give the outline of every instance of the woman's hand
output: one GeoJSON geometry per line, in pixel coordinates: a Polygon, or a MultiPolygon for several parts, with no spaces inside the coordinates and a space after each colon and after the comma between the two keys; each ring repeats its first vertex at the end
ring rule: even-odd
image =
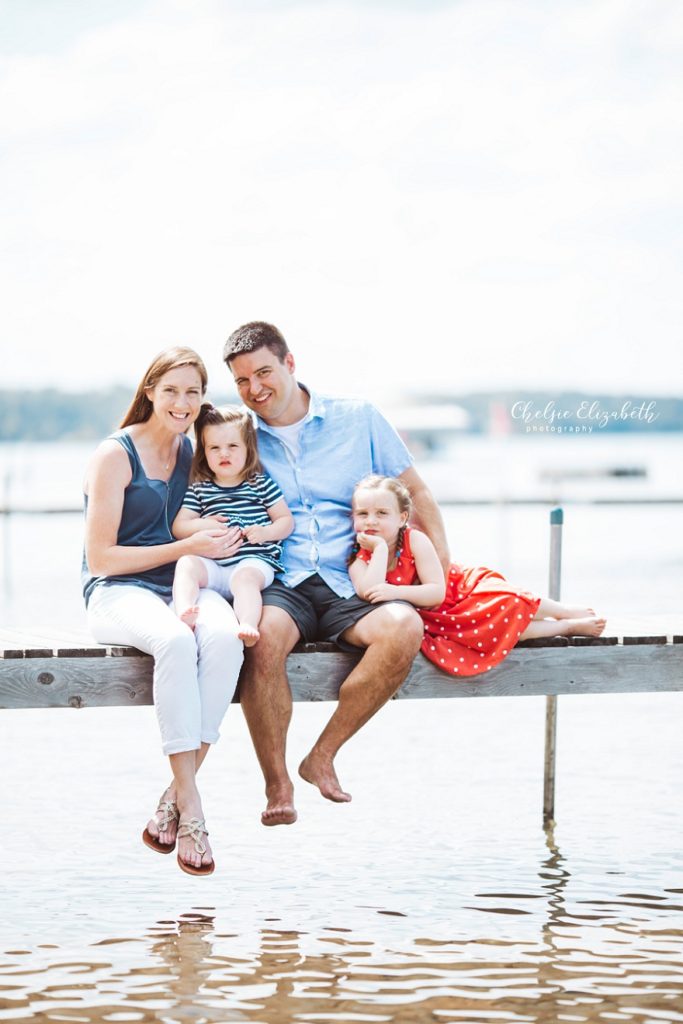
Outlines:
{"type": "Polygon", "coordinates": [[[373,604],[385,601],[393,600],[397,589],[394,585],[386,583],[378,583],[368,588],[365,593],[365,600],[373,604]]]}
{"type": "Polygon", "coordinates": [[[358,533],[355,538],[362,549],[372,552],[381,545],[386,545],[386,541],[378,535],[363,533],[358,533]]]}
{"type": "Polygon", "coordinates": [[[172,533],[177,540],[185,539],[196,533],[211,531],[215,534],[219,532],[225,532],[228,527],[227,517],[222,514],[205,517],[201,517],[198,512],[182,506],[172,525],[172,533]]]}
{"type": "Polygon", "coordinates": [[[188,549],[187,553],[209,558],[217,559],[228,558],[236,554],[243,542],[242,532],[239,527],[230,527],[226,529],[214,530],[207,531],[203,530],[195,533],[187,539],[188,549]]]}
{"type": "Polygon", "coordinates": [[[217,514],[212,516],[202,517],[200,521],[202,524],[206,524],[201,528],[208,530],[224,527],[229,523],[228,516],[224,514],[217,514]]]}

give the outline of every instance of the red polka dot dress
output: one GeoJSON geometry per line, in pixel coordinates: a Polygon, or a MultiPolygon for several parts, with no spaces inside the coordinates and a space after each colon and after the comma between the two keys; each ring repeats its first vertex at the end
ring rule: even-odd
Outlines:
{"type": "MultiPolygon", "coordinates": [[[[484,567],[468,568],[452,565],[448,576],[445,600],[441,606],[433,609],[416,608],[426,627],[421,649],[423,654],[438,667],[453,677],[466,677],[484,674],[502,662],[515,645],[538,610],[540,599],[527,592],[514,589],[486,591],[486,580],[505,581],[503,576],[484,567]]],[[[387,573],[386,582],[396,585],[410,585],[419,582],[410,542],[410,528],[406,528],[401,552],[394,568],[387,573]]],[[[367,561],[371,553],[361,550],[357,555],[367,561]]]]}

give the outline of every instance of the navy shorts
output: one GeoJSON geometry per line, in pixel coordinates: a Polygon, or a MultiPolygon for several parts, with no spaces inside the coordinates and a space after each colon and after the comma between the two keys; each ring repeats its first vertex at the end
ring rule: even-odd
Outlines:
{"type": "Polygon", "coordinates": [[[288,588],[277,579],[262,593],[264,605],[278,607],[287,612],[298,628],[303,642],[326,641],[333,642],[346,651],[359,649],[340,638],[341,633],[378,607],[354,595],[348,598],[339,597],[316,573],[294,588],[288,588]]]}

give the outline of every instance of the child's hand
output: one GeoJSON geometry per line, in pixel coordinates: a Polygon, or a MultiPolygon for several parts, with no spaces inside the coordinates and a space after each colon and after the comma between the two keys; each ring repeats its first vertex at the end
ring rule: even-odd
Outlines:
{"type": "Polygon", "coordinates": [[[357,543],[365,550],[372,552],[381,544],[386,544],[384,539],[376,535],[364,533],[358,533],[356,536],[357,543]]]}
{"type": "Polygon", "coordinates": [[[257,544],[264,543],[267,538],[263,535],[268,527],[261,525],[252,525],[247,527],[242,531],[244,538],[253,544],[257,544]]]}
{"type": "Polygon", "coordinates": [[[394,599],[394,593],[397,588],[393,585],[383,582],[370,587],[365,593],[365,599],[371,603],[377,603],[394,599]]]}

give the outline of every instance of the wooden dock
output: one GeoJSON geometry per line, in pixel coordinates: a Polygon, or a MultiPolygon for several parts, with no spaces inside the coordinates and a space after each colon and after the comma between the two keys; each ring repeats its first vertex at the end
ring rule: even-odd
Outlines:
{"type": "MultiPolygon", "coordinates": [[[[683,690],[683,635],[678,634],[678,616],[663,627],[638,626],[637,635],[624,634],[597,638],[553,638],[520,642],[502,664],[483,675],[469,680],[456,680],[437,669],[420,654],[395,699],[430,699],[484,697],[545,696],[546,704],[543,809],[544,827],[552,827],[555,816],[557,697],[564,695],[676,692],[683,690]]],[[[131,647],[98,645],[82,630],[68,632],[47,628],[0,628],[0,709],[126,707],[152,704],[152,658],[131,647]]],[[[336,701],[341,684],[361,655],[342,652],[334,644],[299,644],[288,657],[287,668],[294,701],[336,701]]],[[[557,507],[550,511],[549,595],[559,601],[560,591],[563,511],[557,507]]]]}
{"type": "MultiPolygon", "coordinates": [[[[509,696],[556,696],[557,695],[683,691],[683,635],[585,638],[555,638],[522,642],[512,651],[503,664],[472,680],[453,680],[419,654],[408,677],[394,699],[430,699],[509,696]]],[[[94,644],[84,632],[67,633],[46,629],[0,629],[0,709],[116,707],[152,704],[152,658],[131,647],[113,647],[94,644]]],[[[337,699],[340,684],[360,656],[343,652],[331,644],[298,645],[288,658],[288,671],[294,701],[329,701],[337,699]]]]}
{"type": "MultiPolygon", "coordinates": [[[[546,696],[546,731],[544,764],[543,827],[552,829],[555,818],[557,696],[575,694],[640,693],[683,691],[683,635],[623,636],[597,638],[554,638],[520,642],[503,663],[484,675],[465,681],[446,676],[419,653],[410,673],[394,699],[430,699],[484,697],[546,696]]],[[[117,707],[151,705],[153,659],[132,647],[95,645],[84,632],[66,633],[48,629],[0,629],[0,709],[117,707]]],[[[340,651],[334,644],[299,644],[288,658],[287,668],[294,701],[331,701],[337,699],[340,685],[360,656],[340,651]]]]}

